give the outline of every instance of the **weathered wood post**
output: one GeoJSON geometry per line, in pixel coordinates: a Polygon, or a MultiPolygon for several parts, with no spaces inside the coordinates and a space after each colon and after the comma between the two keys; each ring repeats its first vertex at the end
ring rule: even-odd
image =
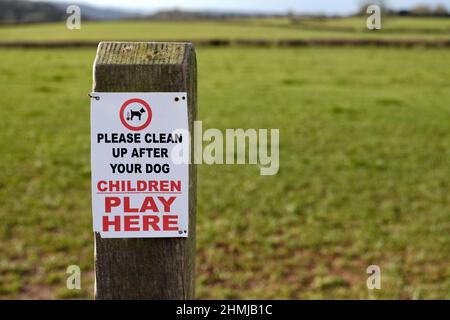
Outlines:
{"type": "MultiPolygon", "coordinates": [[[[187,238],[102,238],[98,232],[95,233],[95,263],[96,299],[192,299],[194,294],[195,230],[196,222],[196,169],[193,163],[193,142],[191,144],[189,171],[189,234],[187,238]]],[[[94,67],[93,92],[187,92],[189,132],[193,134],[193,123],[197,115],[197,80],[195,51],[191,43],[122,42],[103,42],[99,44],[94,67]]]]}

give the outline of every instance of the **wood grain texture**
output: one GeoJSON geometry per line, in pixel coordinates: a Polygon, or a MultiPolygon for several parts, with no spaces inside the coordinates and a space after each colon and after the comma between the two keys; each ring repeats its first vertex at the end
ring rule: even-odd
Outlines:
{"type": "MultiPolygon", "coordinates": [[[[189,238],[146,238],[102,239],[98,233],[95,234],[95,249],[96,299],[194,299],[195,242],[196,210],[196,169],[193,163],[193,150],[191,146],[191,163],[189,167],[189,238]]],[[[101,42],[98,47],[94,68],[93,92],[187,92],[189,129],[193,133],[193,122],[197,116],[197,82],[195,49],[191,43],[124,42],[101,42]]]]}

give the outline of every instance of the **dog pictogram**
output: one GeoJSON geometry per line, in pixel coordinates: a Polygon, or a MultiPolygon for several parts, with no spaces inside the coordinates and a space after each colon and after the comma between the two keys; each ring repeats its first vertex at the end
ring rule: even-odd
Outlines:
{"type": "Polygon", "coordinates": [[[138,117],[139,120],[141,120],[141,118],[142,114],[146,112],[144,108],[140,108],[142,109],[136,111],[132,110],[131,111],[131,115],[130,120],[132,121],[135,116],[138,117]]]}
{"type": "Polygon", "coordinates": [[[130,99],[124,102],[120,110],[120,119],[123,125],[130,130],[137,131],[141,130],[145,128],[150,124],[152,117],[152,111],[149,104],[145,101],[141,99],[136,98],[130,99]],[[141,120],[144,122],[142,124],[141,120]]]}

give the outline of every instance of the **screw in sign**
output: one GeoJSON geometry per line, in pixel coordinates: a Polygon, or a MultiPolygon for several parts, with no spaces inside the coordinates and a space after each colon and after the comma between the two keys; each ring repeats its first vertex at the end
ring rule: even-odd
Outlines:
{"type": "Polygon", "coordinates": [[[123,125],[128,129],[134,131],[139,131],[145,129],[150,123],[152,119],[152,111],[149,104],[145,101],[141,99],[133,98],[125,101],[120,109],[120,119],[123,125]]]}

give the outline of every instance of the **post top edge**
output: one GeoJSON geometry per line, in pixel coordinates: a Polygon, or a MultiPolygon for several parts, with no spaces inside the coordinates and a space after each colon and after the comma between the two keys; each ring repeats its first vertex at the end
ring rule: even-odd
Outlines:
{"type": "Polygon", "coordinates": [[[186,46],[193,46],[193,43],[188,41],[101,41],[98,43],[98,47],[110,44],[121,45],[134,45],[139,46],[143,45],[158,46],[158,45],[163,46],[177,46],[181,45],[186,46]]]}
{"type": "Polygon", "coordinates": [[[188,53],[193,49],[193,44],[190,42],[151,42],[111,41],[101,41],[98,46],[96,61],[95,65],[143,65],[166,64],[182,64],[184,63],[188,53]]]}

